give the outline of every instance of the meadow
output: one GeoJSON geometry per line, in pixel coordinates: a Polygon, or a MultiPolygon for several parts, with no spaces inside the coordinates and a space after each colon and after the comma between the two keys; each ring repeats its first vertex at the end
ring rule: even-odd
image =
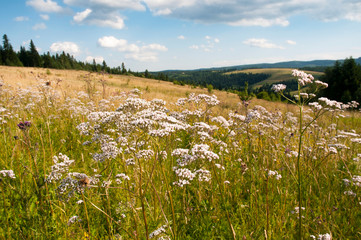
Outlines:
{"type": "MultiPolygon", "coordinates": [[[[115,76],[75,71],[48,70],[31,68],[1,67],[0,96],[0,239],[7,239],[361,239],[361,117],[356,101],[345,104],[303,93],[300,87],[297,101],[289,104],[268,102],[254,99],[241,102],[236,95],[219,91],[209,94],[206,89],[195,88],[128,76],[115,76]]],[[[300,72],[289,73],[302,86],[314,81],[311,77],[300,72]]],[[[285,86],[277,85],[273,89],[281,95],[285,86]]],[[[325,87],[324,83],[319,83],[320,88],[325,87]]]]}
{"type": "MultiPolygon", "coordinates": [[[[264,84],[272,84],[280,82],[284,82],[294,80],[296,79],[290,75],[291,70],[293,69],[285,68],[270,68],[268,69],[251,69],[239,70],[226,73],[228,74],[245,73],[249,73],[258,74],[256,73],[270,74],[269,78],[265,80],[252,85],[252,87],[257,88],[261,87],[264,84]]],[[[311,74],[316,78],[320,77],[323,73],[312,71],[308,71],[307,73],[311,74]]]]}

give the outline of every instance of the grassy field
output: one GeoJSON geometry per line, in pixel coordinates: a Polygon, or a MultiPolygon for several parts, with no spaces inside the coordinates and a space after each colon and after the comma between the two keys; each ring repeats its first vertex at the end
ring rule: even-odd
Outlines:
{"type": "Polygon", "coordinates": [[[1,67],[0,100],[0,239],[239,239],[330,239],[361,239],[361,120],[359,111],[324,100],[310,107],[305,105],[318,99],[303,98],[295,104],[274,103],[258,100],[241,103],[236,95],[218,91],[211,95],[206,90],[128,76],[106,76],[78,71],[70,71],[1,67]]]}
{"type": "MultiPolygon", "coordinates": [[[[291,76],[292,69],[282,68],[271,68],[267,69],[252,69],[240,70],[232,72],[227,73],[227,74],[240,73],[251,73],[255,74],[260,73],[269,74],[272,76],[266,80],[253,85],[251,87],[255,88],[259,88],[260,87],[264,84],[272,84],[277,82],[281,82],[288,81],[296,79],[295,78],[291,76]]],[[[323,73],[309,71],[308,73],[313,75],[315,78],[319,78],[322,74],[323,73]]]]}

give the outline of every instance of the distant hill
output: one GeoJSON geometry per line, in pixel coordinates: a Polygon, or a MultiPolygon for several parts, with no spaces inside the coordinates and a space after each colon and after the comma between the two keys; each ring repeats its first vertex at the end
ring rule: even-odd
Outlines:
{"type": "MultiPolygon", "coordinates": [[[[171,70],[161,71],[165,73],[171,71],[169,72],[182,71],[189,71],[210,70],[224,71],[235,70],[253,69],[272,68],[291,68],[295,69],[306,68],[311,68],[326,67],[333,66],[336,61],[342,62],[345,60],[314,60],[310,61],[290,61],[274,63],[268,63],[250,64],[231,66],[212,68],[205,68],[193,70],[171,70]]],[[[356,59],[355,58],[356,63],[361,64],[361,57],[360,57],[356,59]]]]}

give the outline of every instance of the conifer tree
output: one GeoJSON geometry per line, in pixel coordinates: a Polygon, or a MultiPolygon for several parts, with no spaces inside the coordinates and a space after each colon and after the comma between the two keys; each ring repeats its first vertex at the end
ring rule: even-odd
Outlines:
{"type": "Polygon", "coordinates": [[[30,42],[30,50],[29,54],[30,62],[30,66],[35,67],[40,67],[41,65],[41,59],[39,54],[32,40],[30,42]]]}
{"type": "Polygon", "coordinates": [[[2,60],[4,64],[5,62],[5,65],[12,66],[23,66],[17,55],[13,49],[12,45],[11,45],[9,40],[6,34],[4,34],[3,37],[3,43],[2,60]]]}
{"type": "Polygon", "coordinates": [[[21,46],[20,48],[20,52],[18,54],[19,60],[22,62],[23,66],[27,67],[31,66],[29,60],[30,60],[29,57],[30,57],[24,46],[21,46]]]}

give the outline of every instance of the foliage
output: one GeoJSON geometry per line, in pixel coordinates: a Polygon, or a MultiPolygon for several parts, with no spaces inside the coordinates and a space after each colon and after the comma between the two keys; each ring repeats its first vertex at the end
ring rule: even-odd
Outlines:
{"type": "MultiPolygon", "coordinates": [[[[196,70],[192,71],[167,71],[167,76],[171,81],[184,82],[185,84],[206,87],[211,84],[215,89],[224,90],[233,90],[242,91],[245,86],[246,81],[251,85],[266,79],[271,75],[267,74],[237,73],[233,73],[232,74],[233,70],[196,70]]],[[[159,75],[162,80],[166,80],[163,76],[160,72],[159,75]]]]}
{"type": "Polygon", "coordinates": [[[322,81],[327,82],[329,86],[324,90],[322,94],[327,97],[346,103],[352,100],[361,101],[361,65],[357,64],[353,58],[348,58],[341,63],[337,61],[334,66],[326,69],[325,74],[321,79],[322,81]]]}

